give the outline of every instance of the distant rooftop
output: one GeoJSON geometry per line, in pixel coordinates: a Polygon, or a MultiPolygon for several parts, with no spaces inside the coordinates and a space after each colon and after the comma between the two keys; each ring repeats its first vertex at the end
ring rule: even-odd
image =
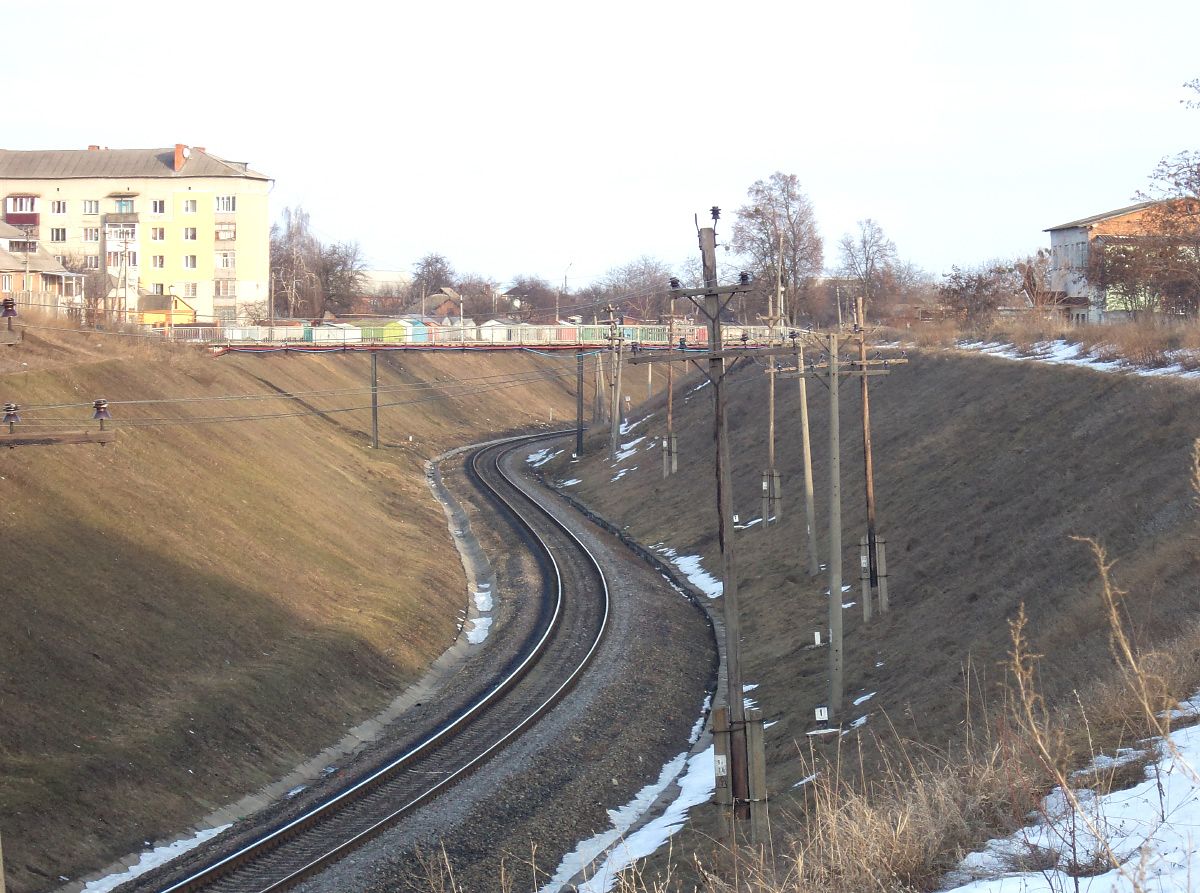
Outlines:
{"type": "Polygon", "coordinates": [[[1151,207],[1160,203],[1155,201],[1147,201],[1116,210],[1102,213],[1048,228],[1042,231],[1049,232],[1065,229],[1088,226],[1111,219],[1116,218],[1151,207]]]}
{"type": "Polygon", "coordinates": [[[202,148],[188,148],[179,170],[176,170],[177,147],[148,149],[16,150],[0,150],[0,179],[181,178],[222,177],[270,180],[266,175],[250,170],[247,163],[230,161],[210,153],[202,148]]]}

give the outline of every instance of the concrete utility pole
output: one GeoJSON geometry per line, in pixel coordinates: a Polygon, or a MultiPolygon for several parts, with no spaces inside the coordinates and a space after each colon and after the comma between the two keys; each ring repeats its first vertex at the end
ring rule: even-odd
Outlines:
{"type": "Polygon", "coordinates": [[[842,375],[860,376],[889,374],[888,363],[907,363],[905,359],[871,361],[863,359],[848,362],[850,367],[844,372],[840,370],[839,333],[810,336],[819,341],[823,339],[828,352],[828,363],[810,366],[808,371],[799,371],[801,377],[827,378],[830,392],[830,552],[829,563],[830,693],[828,703],[831,717],[841,715],[843,704],[842,565],[842,526],[841,522],[839,386],[842,375]]]}
{"type": "Polygon", "coordinates": [[[372,447],[375,451],[379,449],[378,426],[378,386],[377,363],[377,351],[373,350],[370,352],[371,362],[372,390],[372,447]]]}

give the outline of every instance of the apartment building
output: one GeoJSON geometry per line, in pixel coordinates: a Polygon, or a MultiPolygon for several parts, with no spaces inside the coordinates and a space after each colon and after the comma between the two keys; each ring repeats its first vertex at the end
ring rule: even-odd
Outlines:
{"type": "Polygon", "coordinates": [[[122,319],[135,320],[140,296],[175,295],[196,311],[197,321],[230,323],[265,314],[269,285],[269,177],[251,170],[247,163],[226,160],[201,148],[180,144],[164,149],[114,149],[0,151],[0,194],[3,198],[3,221],[20,229],[69,269],[107,272],[111,286],[109,307],[122,319]]]}

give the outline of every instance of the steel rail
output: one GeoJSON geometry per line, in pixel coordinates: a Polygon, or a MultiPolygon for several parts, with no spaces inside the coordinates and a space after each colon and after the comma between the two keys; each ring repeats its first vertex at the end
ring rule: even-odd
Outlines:
{"type": "Polygon", "coordinates": [[[478,473],[478,461],[486,451],[497,450],[492,462],[500,477],[576,545],[600,579],[603,608],[597,635],[579,664],[557,689],[514,727],[470,761],[363,831],[283,878],[261,889],[260,893],[286,890],[340,859],[478,768],[545,714],[574,687],[596,653],[608,629],[611,602],[607,580],[595,555],[564,523],[524,492],[501,466],[500,459],[521,444],[570,435],[562,432],[514,437],[486,445],[475,451],[469,462],[475,481],[506,507],[511,516],[535,539],[552,566],[557,592],[553,616],[533,649],[509,674],[452,721],[380,769],[311,810],[235,852],[161,891],[161,893],[180,893],[201,889],[346,807],[406,768],[411,763],[448,739],[510,691],[543,658],[563,614],[564,591],[561,570],[548,543],[521,514],[516,505],[478,473]]]}

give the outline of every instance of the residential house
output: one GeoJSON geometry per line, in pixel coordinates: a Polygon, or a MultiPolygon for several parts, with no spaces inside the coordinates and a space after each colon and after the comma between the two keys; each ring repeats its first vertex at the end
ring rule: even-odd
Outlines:
{"type": "Polygon", "coordinates": [[[273,181],[242,162],[229,161],[201,148],[176,144],[173,148],[112,150],[93,145],[84,150],[0,151],[0,189],[5,223],[25,229],[60,264],[110,274],[118,283],[112,294],[120,318],[135,319],[141,295],[176,294],[195,310],[200,322],[233,322],[257,315],[269,297],[269,234],[268,193],[273,181]]]}
{"type": "Polygon", "coordinates": [[[1061,295],[1060,303],[1075,323],[1095,323],[1109,321],[1120,313],[1109,306],[1106,294],[1088,282],[1087,271],[1094,243],[1107,237],[1127,237],[1147,234],[1147,215],[1159,202],[1143,202],[1128,207],[1086,217],[1047,229],[1051,240],[1050,283],[1051,290],[1061,295]]]}
{"type": "Polygon", "coordinates": [[[10,224],[0,222],[0,299],[12,297],[19,309],[37,309],[49,313],[56,313],[71,306],[82,294],[82,276],[68,272],[39,242],[33,234],[10,224]]]}
{"type": "Polygon", "coordinates": [[[140,324],[158,328],[166,328],[168,323],[172,326],[194,325],[197,320],[195,310],[183,299],[171,294],[163,295],[150,293],[139,296],[135,321],[140,324]]]}

